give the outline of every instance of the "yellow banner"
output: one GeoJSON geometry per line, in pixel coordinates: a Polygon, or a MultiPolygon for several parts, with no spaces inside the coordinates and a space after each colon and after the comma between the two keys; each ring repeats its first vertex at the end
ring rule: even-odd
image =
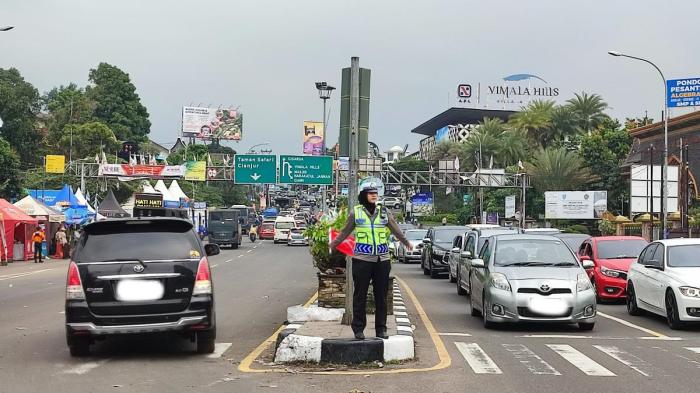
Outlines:
{"type": "Polygon", "coordinates": [[[206,181],[206,161],[187,161],[186,167],[185,180],[196,181],[206,181]]]}
{"type": "Polygon", "coordinates": [[[45,167],[46,173],[65,173],[65,156],[61,155],[47,155],[45,159],[45,167]]]}

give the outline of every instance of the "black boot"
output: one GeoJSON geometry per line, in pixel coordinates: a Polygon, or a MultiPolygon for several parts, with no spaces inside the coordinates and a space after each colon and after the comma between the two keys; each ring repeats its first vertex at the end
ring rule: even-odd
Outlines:
{"type": "Polygon", "coordinates": [[[389,337],[386,329],[381,329],[376,332],[376,337],[384,339],[388,339],[389,337]]]}
{"type": "Polygon", "coordinates": [[[360,340],[364,340],[365,338],[365,337],[364,333],[360,331],[361,332],[355,332],[354,335],[356,339],[360,340]]]}

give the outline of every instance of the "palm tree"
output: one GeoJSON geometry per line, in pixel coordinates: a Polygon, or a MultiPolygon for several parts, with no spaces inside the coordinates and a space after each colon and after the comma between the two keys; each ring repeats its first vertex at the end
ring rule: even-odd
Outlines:
{"type": "Polygon", "coordinates": [[[568,105],[576,119],[577,125],[581,131],[590,134],[592,130],[598,128],[603,122],[609,118],[604,112],[609,107],[607,103],[603,100],[601,96],[596,94],[588,94],[584,92],[580,94],[576,93],[574,98],[567,100],[568,105]]]}
{"type": "Polygon", "coordinates": [[[523,133],[515,129],[509,129],[501,134],[498,151],[499,162],[503,163],[504,167],[516,164],[520,161],[525,161],[529,156],[529,146],[527,138],[523,133]]]}
{"type": "Polygon", "coordinates": [[[510,126],[525,133],[533,143],[541,144],[542,134],[552,127],[551,114],[555,107],[555,102],[550,100],[533,100],[525,106],[520,109],[522,110],[512,116],[509,121],[510,126]]]}
{"type": "Polygon", "coordinates": [[[502,120],[497,118],[485,118],[470,134],[465,142],[461,147],[462,153],[459,160],[467,165],[472,164],[476,166],[487,166],[492,155],[498,163],[500,139],[507,128],[502,120]],[[481,163],[479,163],[479,154],[481,154],[481,163]]]}
{"type": "Polygon", "coordinates": [[[550,148],[548,149],[541,149],[535,153],[531,160],[525,166],[527,172],[531,177],[532,184],[539,192],[550,191],[563,191],[580,189],[584,185],[596,179],[585,164],[582,158],[575,152],[567,150],[563,148],[550,148]]]}
{"type": "Polygon", "coordinates": [[[558,106],[551,112],[551,119],[552,125],[549,140],[550,144],[555,141],[567,140],[576,136],[580,131],[577,127],[577,121],[575,114],[569,106],[558,106]]]}

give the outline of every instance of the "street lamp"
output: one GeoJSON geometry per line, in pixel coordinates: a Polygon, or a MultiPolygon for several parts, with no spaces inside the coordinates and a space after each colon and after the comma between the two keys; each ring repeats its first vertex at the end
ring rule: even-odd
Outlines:
{"type": "Polygon", "coordinates": [[[13,26],[2,26],[4,27],[0,27],[0,32],[3,32],[11,30],[15,27],[13,26]]]}
{"type": "MultiPolygon", "coordinates": [[[[663,179],[662,179],[661,220],[662,239],[666,239],[668,200],[668,118],[669,118],[667,97],[668,95],[666,78],[658,66],[646,59],[625,54],[612,50],[607,53],[616,57],[624,57],[648,63],[656,69],[661,77],[664,88],[664,141],[663,154],[662,173],[663,179]]],[[[653,214],[653,199],[652,202],[651,210],[653,214]]]]}
{"type": "MultiPolygon", "coordinates": [[[[335,87],[328,85],[327,82],[316,82],[315,85],[317,89],[319,94],[319,98],[323,101],[323,129],[324,134],[322,143],[323,149],[323,155],[326,155],[326,138],[327,132],[326,127],[327,113],[326,108],[327,100],[330,99],[331,94],[335,87]]],[[[326,213],[327,209],[326,197],[326,186],[323,186],[322,207],[323,212],[326,213]]]]}

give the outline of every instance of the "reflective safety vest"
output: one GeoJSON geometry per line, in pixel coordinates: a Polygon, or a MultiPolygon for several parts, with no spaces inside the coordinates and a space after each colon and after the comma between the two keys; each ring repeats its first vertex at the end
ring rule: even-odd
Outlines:
{"type": "Polygon", "coordinates": [[[373,221],[361,204],[354,207],[355,225],[354,233],[355,239],[355,244],[354,253],[364,255],[386,255],[389,251],[389,237],[390,231],[388,227],[388,217],[382,206],[376,206],[377,211],[373,221]]]}

